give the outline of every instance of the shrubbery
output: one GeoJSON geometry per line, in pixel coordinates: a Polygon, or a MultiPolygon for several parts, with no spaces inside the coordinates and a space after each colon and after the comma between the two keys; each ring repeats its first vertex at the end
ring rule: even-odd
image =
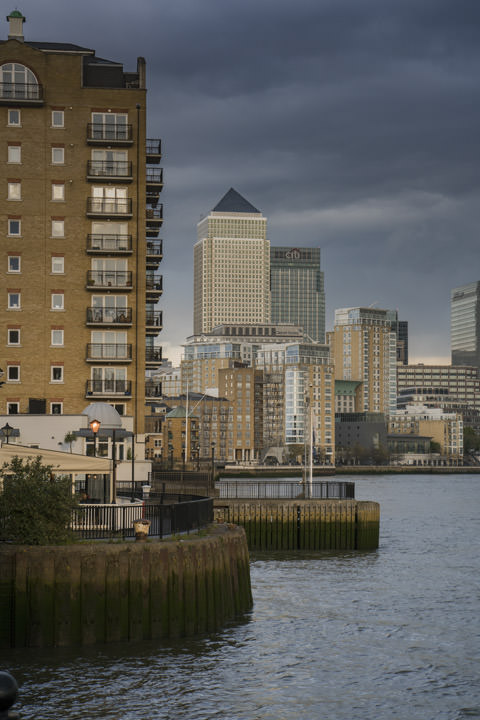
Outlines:
{"type": "Polygon", "coordinates": [[[71,479],[64,476],[53,476],[52,467],[42,465],[40,456],[31,460],[22,460],[16,457],[8,464],[4,465],[1,471],[4,492],[0,492],[0,540],[29,545],[40,545],[63,544],[73,541],[74,536],[70,528],[71,512],[78,502],[72,495],[71,479]]]}

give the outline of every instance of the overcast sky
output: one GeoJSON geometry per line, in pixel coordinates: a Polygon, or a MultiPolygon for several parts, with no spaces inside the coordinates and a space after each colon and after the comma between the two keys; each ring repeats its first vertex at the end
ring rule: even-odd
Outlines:
{"type": "Polygon", "coordinates": [[[94,48],[99,56],[123,62],[126,70],[134,70],[138,54],[147,58],[149,137],[162,137],[164,152],[164,260],[162,264],[165,291],[161,302],[165,329],[159,339],[169,357],[192,331],[193,246],[196,239],[196,224],[232,186],[266,215],[271,245],[320,246],[325,277],[328,329],[336,307],[371,305],[399,310],[400,318],[410,323],[410,360],[450,362],[449,311],[450,288],[480,279],[479,241],[480,3],[476,0],[230,0],[114,0],[70,2],[63,0],[26,0],[16,5],[26,17],[25,39],[73,43],[94,48]]]}

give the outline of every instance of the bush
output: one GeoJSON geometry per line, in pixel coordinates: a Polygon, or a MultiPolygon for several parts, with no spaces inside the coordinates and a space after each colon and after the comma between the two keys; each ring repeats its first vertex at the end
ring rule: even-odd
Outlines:
{"type": "Polygon", "coordinates": [[[7,540],[18,544],[35,545],[63,544],[73,541],[74,535],[70,528],[72,509],[78,504],[72,494],[71,478],[63,476],[53,476],[51,466],[42,465],[40,456],[34,459],[25,461],[16,457],[2,468],[3,490],[0,494],[0,540],[7,540]]]}

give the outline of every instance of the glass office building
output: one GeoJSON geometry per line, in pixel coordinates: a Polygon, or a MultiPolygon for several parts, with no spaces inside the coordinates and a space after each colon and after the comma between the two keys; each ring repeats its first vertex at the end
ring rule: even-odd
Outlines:
{"type": "Polygon", "coordinates": [[[270,254],[271,323],[291,323],[303,327],[305,333],[314,341],[325,343],[325,305],[324,274],[321,270],[320,261],[320,248],[306,248],[270,247],[270,254]]]}
{"type": "Polygon", "coordinates": [[[480,280],[455,289],[451,290],[451,351],[452,365],[459,365],[480,367],[480,280]]]}

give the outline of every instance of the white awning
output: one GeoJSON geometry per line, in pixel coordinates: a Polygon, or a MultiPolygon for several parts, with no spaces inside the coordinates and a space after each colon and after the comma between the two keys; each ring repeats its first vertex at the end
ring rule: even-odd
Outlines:
{"type": "Polygon", "coordinates": [[[78,473],[99,474],[107,474],[111,473],[111,460],[104,458],[96,458],[79,454],[38,448],[34,448],[13,444],[8,444],[4,442],[0,450],[0,470],[5,463],[10,463],[14,456],[27,460],[40,456],[42,464],[50,466],[55,474],[74,474],[78,473]]]}

